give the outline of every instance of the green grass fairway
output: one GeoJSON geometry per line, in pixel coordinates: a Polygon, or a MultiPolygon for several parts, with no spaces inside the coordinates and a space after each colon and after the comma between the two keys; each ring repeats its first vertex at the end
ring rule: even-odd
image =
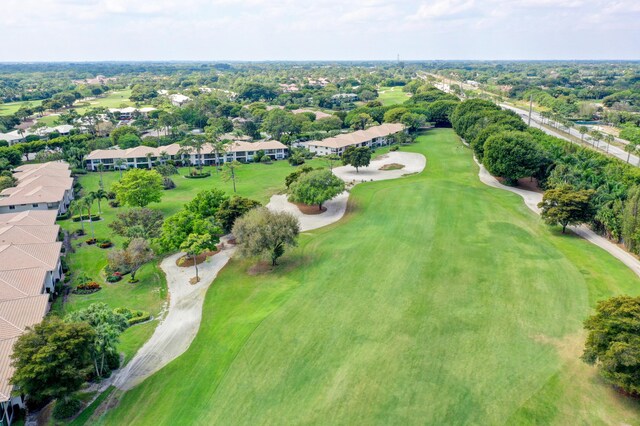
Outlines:
{"type": "Polygon", "coordinates": [[[82,105],[75,108],[79,114],[83,114],[90,108],[96,108],[100,107],[109,108],[119,108],[123,106],[127,107],[136,105],[135,103],[129,100],[131,93],[131,89],[122,90],[110,92],[103,96],[98,97],[88,102],[89,106],[82,105]]]}
{"type": "Polygon", "coordinates": [[[404,103],[411,96],[407,93],[402,91],[402,87],[397,86],[395,87],[380,87],[378,90],[379,95],[378,100],[385,106],[404,103]]]}
{"type": "Polygon", "coordinates": [[[11,115],[18,111],[21,107],[26,106],[36,107],[42,103],[42,100],[34,100],[30,101],[23,101],[4,103],[0,103],[0,116],[11,115]]]}
{"type": "Polygon", "coordinates": [[[201,330],[187,352],[127,394],[100,422],[113,425],[240,424],[483,424],[639,424],[638,404],[617,395],[578,359],[582,342],[581,323],[599,298],[621,293],[638,294],[640,280],[624,265],[591,243],[546,227],[516,195],[480,184],[470,151],[462,146],[451,130],[435,130],[419,138],[417,145],[403,149],[424,153],[428,160],[425,172],[398,180],[361,184],[354,189],[346,218],[337,224],[301,236],[299,249],[287,252],[275,272],[250,277],[246,272],[252,262],[233,259],[207,293],[201,330]]]}

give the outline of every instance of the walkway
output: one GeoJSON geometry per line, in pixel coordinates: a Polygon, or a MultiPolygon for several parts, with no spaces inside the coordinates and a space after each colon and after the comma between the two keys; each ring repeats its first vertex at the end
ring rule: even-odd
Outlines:
{"type": "MultiPolygon", "coordinates": [[[[633,271],[636,275],[640,276],[640,260],[614,243],[594,232],[585,225],[579,226],[569,226],[568,229],[588,241],[603,249],[622,262],[633,271]]],[[[484,168],[486,167],[476,162],[480,168],[479,173],[479,177],[482,182],[489,186],[505,190],[519,195],[523,198],[526,205],[537,214],[541,214],[538,205],[542,200],[543,194],[503,185],[484,168]]]]}
{"type": "Polygon", "coordinates": [[[235,248],[226,248],[198,266],[200,282],[194,285],[190,284],[189,280],[196,275],[193,267],[177,267],[176,260],[184,254],[179,253],[166,257],[159,266],[165,271],[170,298],[168,313],[155,330],[153,335],[136,354],[134,358],[121,370],[117,374],[113,381],[114,386],[122,390],[128,390],[162,368],[187,350],[197,333],[201,322],[203,302],[207,290],[214,280],[219,272],[226,264],[234,253],[235,248]]]}

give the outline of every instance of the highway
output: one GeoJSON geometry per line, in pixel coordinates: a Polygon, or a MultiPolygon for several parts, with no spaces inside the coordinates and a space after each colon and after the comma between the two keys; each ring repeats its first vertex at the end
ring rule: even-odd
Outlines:
{"type": "MultiPolygon", "coordinates": [[[[583,136],[575,129],[565,127],[553,121],[545,119],[537,112],[532,112],[530,125],[529,122],[529,111],[504,103],[498,103],[500,107],[516,112],[524,121],[532,127],[537,128],[548,134],[581,146],[596,150],[608,155],[613,156],[625,162],[628,162],[636,167],[640,167],[640,157],[634,155],[630,155],[623,149],[607,143],[603,141],[597,141],[587,134],[583,136]],[[582,144],[565,135],[568,134],[583,140],[588,144],[582,144]],[[562,130],[557,130],[548,127],[560,128],[562,130]],[[541,124],[546,122],[546,127],[541,124]]],[[[461,82],[450,79],[447,79],[451,82],[460,85],[461,88],[469,90],[477,88],[461,82]]],[[[438,88],[448,93],[452,92],[447,84],[441,83],[438,88]]],[[[425,74],[433,77],[442,82],[445,78],[437,74],[425,73],[425,74]]],[[[627,145],[628,141],[616,137],[615,141],[622,144],[627,145]]],[[[425,75],[418,74],[419,77],[425,79],[425,75]]]]}

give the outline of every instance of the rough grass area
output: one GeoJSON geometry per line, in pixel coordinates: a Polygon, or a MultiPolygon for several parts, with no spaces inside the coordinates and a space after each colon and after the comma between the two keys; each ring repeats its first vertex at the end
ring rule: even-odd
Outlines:
{"type": "Polygon", "coordinates": [[[470,152],[449,129],[430,131],[406,150],[424,153],[428,159],[426,171],[402,179],[361,184],[354,188],[346,217],[340,223],[302,235],[298,249],[287,252],[276,269],[252,276],[247,273],[253,262],[233,259],[207,293],[200,332],[186,353],[131,391],[99,422],[113,425],[236,424],[637,424],[640,420],[637,401],[622,397],[599,380],[594,370],[578,360],[583,340],[581,324],[599,299],[622,293],[637,295],[640,291],[640,280],[620,262],[592,244],[544,225],[523,203],[519,196],[481,184],[470,152]]]}

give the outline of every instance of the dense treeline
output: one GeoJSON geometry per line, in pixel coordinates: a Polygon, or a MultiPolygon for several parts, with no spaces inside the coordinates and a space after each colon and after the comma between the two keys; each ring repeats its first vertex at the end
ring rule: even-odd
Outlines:
{"type": "Polygon", "coordinates": [[[623,242],[630,251],[640,254],[640,169],[597,152],[546,134],[537,129],[528,128],[516,114],[498,107],[489,101],[473,99],[460,103],[451,115],[451,122],[455,131],[472,146],[478,161],[483,162],[489,171],[503,177],[510,183],[515,184],[518,178],[532,176],[537,178],[541,187],[545,190],[569,186],[575,190],[593,190],[591,228],[617,242],[623,242]]]}

